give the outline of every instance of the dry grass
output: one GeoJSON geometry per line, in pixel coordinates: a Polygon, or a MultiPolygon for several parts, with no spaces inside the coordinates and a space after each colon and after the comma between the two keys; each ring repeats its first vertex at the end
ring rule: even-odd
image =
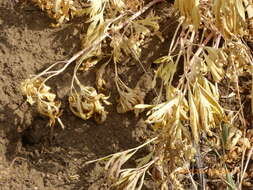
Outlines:
{"type": "MultiPolygon", "coordinates": [[[[86,2],[84,7],[80,8],[75,7],[75,2],[70,0],[54,0],[48,1],[32,0],[57,21],[58,25],[73,17],[86,15],[89,26],[85,36],[82,40],[84,48],[68,60],[57,62],[41,73],[25,81],[22,85],[23,93],[27,96],[29,104],[36,104],[39,112],[50,118],[50,126],[54,126],[56,119],[63,126],[60,117],[61,113],[60,104],[53,93],[49,92],[50,88],[45,83],[50,79],[64,72],[70,64],[75,64],[69,98],[70,109],[77,116],[85,120],[94,117],[97,122],[105,122],[107,115],[105,105],[109,105],[108,96],[97,92],[95,87],[86,86],[79,81],[77,75],[82,65],[85,65],[84,73],[99,62],[104,62],[97,74],[97,89],[104,89],[103,74],[107,65],[113,63],[115,67],[115,76],[114,81],[120,96],[118,110],[121,114],[130,111],[135,111],[136,115],[143,110],[147,110],[147,123],[151,124],[157,136],[137,148],[127,150],[94,161],[107,160],[106,168],[108,176],[108,182],[113,188],[130,190],[141,189],[144,183],[145,175],[150,175],[157,185],[157,189],[184,189],[191,182],[193,189],[210,189],[209,184],[216,180],[226,188],[231,189],[241,189],[246,186],[252,186],[251,181],[252,177],[250,162],[252,155],[253,133],[250,127],[252,122],[245,119],[244,104],[241,97],[241,93],[246,87],[240,85],[240,77],[247,76],[253,77],[253,63],[252,50],[248,47],[246,40],[252,42],[253,6],[251,0],[229,0],[225,1],[195,0],[175,0],[174,6],[178,13],[178,26],[167,54],[155,61],[159,68],[154,71],[155,76],[151,83],[150,88],[156,88],[156,79],[161,79],[166,94],[163,101],[156,97],[155,104],[144,104],[145,93],[138,86],[132,90],[121,80],[117,72],[118,64],[125,60],[128,55],[139,61],[142,43],[148,38],[159,31],[159,17],[152,12],[146,18],[140,18],[141,15],[157,3],[163,2],[163,0],[154,0],[145,5],[144,1],[104,0],[91,0],[86,2]],[[220,103],[221,97],[219,87],[224,77],[231,81],[232,93],[227,98],[234,96],[241,110],[225,109],[220,103]],[[148,144],[153,147],[151,153],[140,159],[137,167],[124,169],[122,167],[139,149],[148,144]],[[180,66],[184,71],[182,75],[178,76],[177,70],[180,66]],[[111,51],[106,51],[101,47],[106,44],[111,51]],[[199,181],[195,181],[195,173],[199,174],[199,181]],[[197,168],[197,172],[191,167],[194,162],[197,168]],[[178,83],[174,84],[175,76],[179,77],[178,83]],[[61,69],[53,69],[60,65],[61,69]]],[[[252,78],[248,80],[252,88],[247,90],[247,98],[251,98],[251,113],[253,109],[253,85],[252,78]]]]}

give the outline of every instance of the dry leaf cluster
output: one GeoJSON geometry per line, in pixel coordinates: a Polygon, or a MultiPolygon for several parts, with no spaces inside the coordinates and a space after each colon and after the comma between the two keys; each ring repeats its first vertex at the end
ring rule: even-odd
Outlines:
{"type": "Polygon", "coordinates": [[[120,114],[133,110],[137,116],[141,111],[146,110],[146,121],[152,128],[156,132],[157,136],[136,148],[113,154],[103,158],[89,162],[107,160],[106,168],[108,176],[108,182],[113,188],[129,190],[141,189],[147,174],[156,182],[156,189],[166,190],[171,189],[184,189],[190,182],[194,189],[208,187],[205,178],[218,181],[230,189],[240,189],[244,186],[251,186],[252,172],[252,154],[253,132],[249,129],[252,121],[246,122],[241,92],[245,87],[240,85],[240,78],[250,76],[251,89],[245,89],[248,93],[246,98],[251,100],[251,113],[253,109],[253,62],[252,51],[245,40],[252,40],[253,3],[249,0],[218,0],[214,1],[206,0],[175,0],[174,6],[178,13],[178,26],[166,55],[153,62],[159,67],[154,72],[154,78],[149,75],[149,79],[145,79],[149,85],[145,85],[141,78],[134,88],[128,87],[118,74],[118,66],[129,57],[140,63],[141,48],[147,38],[157,34],[159,30],[159,17],[152,11],[145,17],[139,18],[146,10],[162,0],[154,0],[147,4],[143,1],[115,0],[88,0],[86,6],[79,9],[74,8],[74,1],[62,0],[53,0],[49,1],[34,1],[60,24],[75,15],[80,16],[85,14],[88,18],[84,24],[88,24],[87,30],[82,39],[83,49],[68,60],[54,64],[33,79],[27,79],[22,85],[23,92],[27,97],[30,104],[36,103],[38,111],[50,118],[50,125],[54,124],[56,119],[60,121],[60,104],[55,99],[55,95],[49,92],[50,87],[44,85],[46,81],[65,71],[70,64],[75,63],[69,98],[70,109],[77,116],[85,120],[94,117],[97,122],[102,122],[106,120],[107,114],[104,105],[109,105],[108,96],[98,92],[105,89],[107,83],[103,78],[106,68],[112,62],[114,66],[114,81],[119,94],[117,110],[120,114]],[[227,98],[235,96],[235,100],[241,109],[235,111],[233,107],[228,108],[221,104],[221,96],[220,85],[224,79],[228,79],[232,85],[228,87],[233,91],[227,98]],[[78,78],[78,73],[85,72],[100,63],[104,63],[97,72],[96,83],[98,91],[93,87],[85,86],[78,78]],[[138,160],[137,168],[124,168],[124,164],[140,149],[147,145],[151,147],[151,153],[138,160]],[[146,94],[153,88],[161,93],[150,102],[144,102],[146,94]],[[53,70],[54,66],[64,64],[60,70],[53,70]],[[198,169],[207,168],[194,173],[193,165],[198,169]],[[44,80],[36,79],[45,75],[49,76],[44,80]],[[162,88],[156,84],[158,80],[162,81],[162,88]],[[178,72],[179,67],[184,73],[179,76],[178,72]],[[199,183],[195,181],[197,175],[199,183]]]}
{"type": "Polygon", "coordinates": [[[42,10],[46,11],[49,16],[57,21],[58,24],[57,25],[61,24],[66,21],[69,21],[73,16],[76,10],[75,6],[74,5],[74,1],[72,0],[32,0],[33,2],[39,6],[42,10]]]}
{"type": "Polygon", "coordinates": [[[65,127],[64,126],[59,118],[62,112],[60,108],[61,104],[59,101],[56,101],[56,95],[50,92],[51,88],[43,83],[42,80],[38,79],[32,80],[28,79],[23,82],[22,81],[21,87],[22,93],[27,96],[27,102],[32,105],[36,104],[38,112],[43,115],[49,117],[49,124],[52,128],[55,124],[55,121],[58,120],[62,127],[63,128],[65,127]]]}
{"type": "Polygon", "coordinates": [[[110,103],[106,100],[110,97],[107,97],[103,94],[98,94],[95,88],[80,85],[80,92],[78,93],[72,93],[69,97],[69,106],[71,111],[77,116],[85,120],[89,119],[94,116],[95,120],[99,123],[101,123],[105,121],[108,112],[105,111],[103,104],[110,105],[110,103]]]}

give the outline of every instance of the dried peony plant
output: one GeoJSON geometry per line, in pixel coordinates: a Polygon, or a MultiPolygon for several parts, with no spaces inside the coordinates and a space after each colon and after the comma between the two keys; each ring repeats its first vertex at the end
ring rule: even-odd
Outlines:
{"type": "Polygon", "coordinates": [[[46,11],[49,16],[57,21],[57,24],[54,26],[58,26],[66,21],[69,21],[74,15],[76,10],[77,10],[75,6],[74,5],[74,1],[72,0],[32,0],[35,4],[39,6],[42,10],[46,11]]]}
{"type": "Polygon", "coordinates": [[[63,128],[65,127],[64,126],[60,118],[59,118],[62,112],[60,108],[61,104],[60,101],[56,101],[56,95],[50,92],[50,87],[44,84],[42,80],[38,79],[32,80],[28,79],[21,83],[21,90],[23,94],[27,96],[27,102],[32,105],[36,104],[38,112],[43,115],[49,117],[49,126],[52,127],[55,125],[55,121],[57,120],[61,126],[63,128]]]}
{"type": "Polygon", "coordinates": [[[108,113],[105,109],[103,105],[103,104],[110,105],[110,102],[108,102],[108,97],[107,97],[103,94],[98,94],[95,88],[80,85],[80,92],[71,93],[69,97],[69,106],[71,111],[77,116],[85,120],[89,119],[94,116],[95,120],[99,123],[100,123],[104,122],[106,118],[108,113]]]}
{"type": "MultiPolygon", "coordinates": [[[[155,71],[155,76],[147,89],[138,83],[133,89],[129,88],[120,78],[117,72],[117,67],[125,58],[131,56],[138,61],[141,54],[141,48],[146,38],[156,34],[159,30],[158,22],[160,18],[151,13],[145,18],[138,19],[148,8],[163,0],[155,0],[145,5],[144,1],[112,0],[88,0],[86,6],[78,10],[74,7],[74,1],[62,0],[52,1],[34,1],[60,24],[76,15],[86,15],[88,27],[82,38],[83,49],[68,60],[56,63],[35,77],[22,83],[22,90],[31,104],[36,104],[39,112],[49,117],[51,126],[57,120],[61,123],[59,117],[61,113],[60,104],[45,83],[49,79],[65,71],[68,66],[76,61],[76,65],[73,74],[69,102],[71,111],[77,116],[85,120],[94,117],[96,121],[101,122],[105,121],[107,114],[104,105],[109,105],[108,96],[98,92],[95,88],[82,84],[77,77],[80,70],[87,71],[105,58],[109,60],[100,69],[97,73],[96,83],[99,89],[103,89],[105,85],[103,78],[104,69],[112,60],[115,65],[115,83],[120,96],[117,111],[121,113],[133,111],[137,114],[144,110],[148,110],[146,121],[157,134],[156,137],[136,148],[113,154],[95,161],[107,160],[106,168],[109,182],[113,188],[132,190],[142,188],[146,174],[150,175],[157,183],[156,189],[183,189],[189,177],[195,189],[206,187],[205,177],[208,177],[221,180],[229,189],[241,189],[244,183],[250,185],[250,175],[249,163],[252,159],[252,135],[246,132],[249,125],[245,121],[243,104],[240,91],[243,87],[239,85],[240,77],[250,74],[253,78],[253,64],[252,51],[244,40],[252,39],[252,31],[253,5],[251,0],[218,0],[214,1],[206,0],[176,0],[174,6],[179,12],[178,26],[171,43],[167,54],[155,61],[158,67],[155,71]],[[231,88],[240,106],[240,110],[230,110],[223,108],[220,102],[219,84],[226,76],[236,85],[231,88]],[[143,157],[136,168],[124,168],[124,164],[141,148],[148,144],[152,145],[151,153],[143,157]],[[164,94],[163,98],[148,104],[143,103],[146,93],[155,86],[157,79],[162,81],[160,97],[164,94]],[[201,169],[203,163],[209,166],[208,170],[198,173],[201,184],[197,184],[192,176],[192,164],[201,169]],[[63,65],[59,70],[53,70],[59,64],[63,65]],[[179,75],[179,68],[184,72],[179,75]],[[44,81],[40,78],[47,76],[44,81]],[[234,122],[237,118],[238,123],[234,122]],[[227,167],[230,163],[231,168],[227,167]],[[237,176],[238,180],[233,179],[237,176]]],[[[250,79],[252,89],[246,98],[251,98],[251,112],[253,109],[253,86],[252,79],[250,79]]]]}

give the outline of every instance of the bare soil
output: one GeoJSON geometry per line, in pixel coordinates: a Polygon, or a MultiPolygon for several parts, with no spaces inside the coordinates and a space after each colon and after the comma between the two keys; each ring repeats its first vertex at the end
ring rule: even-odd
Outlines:
{"type": "MultiPolygon", "coordinates": [[[[101,189],[106,189],[103,179],[103,166],[99,164],[84,166],[85,161],[94,159],[123,150],[134,147],[145,141],[147,134],[152,134],[142,118],[136,119],[133,113],[120,114],[116,113],[116,105],[117,93],[112,82],[110,86],[111,101],[114,105],[107,108],[109,112],[108,118],[105,123],[99,125],[92,120],[84,121],[74,116],[68,109],[67,96],[73,68],[69,68],[67,72],[50,81],[49,84],[63,104],[64,112],[61,118],[66,126],[64,130],[57,125],[52,132],[47,125],[48,119],[37,114],[36,110],[27,104],[19,89],[21,81],[46,68],[52,63],[69,58],[81,48],[80,40],[81,24],[79,19],[58,28],[49,27],[53,21],[37,8],[33,6],[14,5],[11,0],[1,0],[0,5],[0,190],[30,190],[101,189]]],[[[167,18],[162,22],[165,40],[162,44],[156,36],[150,41],[143,53],[142,61],[148,69],[153,60],[162,55],[167,49],[176,24],[167,18]]],[[[122,75],[130,85],[134,85],[143,71],[139,64],[122,66],[122,75]]],[[[96,67],[91,72],[82,75],[85,84],[94,86],[96,67]]],[[[161,11],[168,12],[164,3],[155,7],[161,11]]],[[[112,79],[109,73],[106,79],[112,79]]],[[[154,91],[148,95],[152,96],[154,91]]]]}

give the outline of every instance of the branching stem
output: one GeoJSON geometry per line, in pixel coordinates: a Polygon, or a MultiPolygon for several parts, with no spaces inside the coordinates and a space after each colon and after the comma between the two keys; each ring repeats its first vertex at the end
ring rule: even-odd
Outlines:
{"type": "MultiPolygon", "coordinates": [[[[81,56],[85,54],[89,54],[90,53],[98,47],[102,42],[105,39],[109,36],[110,32],[111,32],[110,27],[114,22],[118,20],[124,16],[124,13],[123,15],[119,15],[119,16],[108,23],[107,27],[105,27],[105,31],[103,35],[102,35],[98,38],[89,46],[81,50],[69,59],[70,60],[56,62],[56,63],[52,65],[39,74],[34,77],[33,79],[36,79],[44,75],[50,74],[53,73],[53,74],[46,78],[44,81],[45,82],[51,78],[58,75],[66,70],[66,69],[71,63],[75,61],[81,56]],[[56,71],[49,71],[53,68],[60,63],[64,63],[65,65],[60,69],[56,71]]],[[[139,11],[134,14],[126,21],[122,23],[117,27],[116,26],[116,31],[118,31],[125,27],[128,23],[134,20],[144,13],[145,12],[151,7],[156,4],[160,2],[162,2],[165,0],[153,0],[145,6],[139,11]]]]}

